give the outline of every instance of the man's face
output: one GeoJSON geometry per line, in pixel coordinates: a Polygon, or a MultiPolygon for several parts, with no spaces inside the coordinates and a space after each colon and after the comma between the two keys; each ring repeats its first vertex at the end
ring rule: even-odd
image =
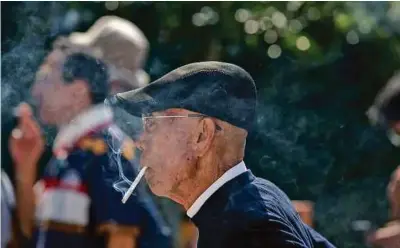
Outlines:
{"type": "MultiPolygon", "coordinates": [[[[146,174],[146,179],[152,191],[156,194],[166,196],[168,192],[176,192],[179,188],[180,184],[193,178],[196,172],[196,158],[193,147],[194,143],[193,138],[194,134],[193,130],[199,121],[199,118],[146,118],[144,121],[144,130],[138,143],[142,151],[141,160],[141,165],[148,167],[146,174]]],[[[166,111],[153,113],[152,116],[156,117],[165,116],[187,115],[188,110],[168,110],[166,111]]]]}
{"type": "Polygon", "coordinates": [[[60,118],[65,112],[72,101],[70,91],[68,85],[64,84],[62,78],[62,67],[66,57],[60,50],[53,50],[46,58],[40,67],[39,71],[37,72],[36,79],[32,88],[32,94],[38,105],[40,118],[47,124],[57,124],[60,118]]]}

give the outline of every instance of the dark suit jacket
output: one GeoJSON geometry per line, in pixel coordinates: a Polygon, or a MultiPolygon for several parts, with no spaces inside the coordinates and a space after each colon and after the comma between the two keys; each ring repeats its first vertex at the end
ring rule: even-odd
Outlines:
{"type": "Polygon", "coordinates": [[[215,192],[205,203],[198,212],[192,219],[199,230],[198,248],[240,248],[256,248],[260,247],[273,248],[287,248],[330,247],[335,247],[311,228],[302,222],[299,216],[292,206],[291,202],[287,196],[279,188],[269,181],[255,177],[249,170],[228,182],[215,192]]]}

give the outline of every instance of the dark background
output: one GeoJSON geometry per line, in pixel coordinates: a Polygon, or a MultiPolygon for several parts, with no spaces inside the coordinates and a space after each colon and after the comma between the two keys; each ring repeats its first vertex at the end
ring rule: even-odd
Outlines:
{"type": "MultiPolygon", "coordinates": [[[[290,2],[113,2],[1,2],[1,27],[2,71],[1,94],[2,116],[2,167],[11,172],[7,150],[7,136],[12,125],[11,109],[23,100],[29,100],[29,90],[35,71],[57,35],[67,34],[73,31],[85,31],[99,17],[105,15],[117,15],[132,21],[141,28],[149,40],[151,49],[145,69],[154,80],[167,72],[186,63],[205,60],[219,60],[237,64],[249,71],[256,81],[259,94],[259,105],[256,129],[249,136],[245,161],[255,174],[273,181],[287,193],[291,199],[310,200],[315,203],[315,228],[339,247],[363,247],[360,236],[351,230],[351,222],[358,219],[368,219],[381,226],[387,219],[387,205],[385,188],[391,171],[397,166],[400,155],[389,143],[384,132],[370,127],[365,113],[377,92],[400,66],[400,4],[396,2],[290,2]],[[264,40],[266,31],[279,34],[273,47],[264,40]],[[301,36],[309,41],[310,47],[304,52],[295,45],[301,36]],[[268,54],[277,44],[281,50],[280,57],[272,59],[268,54]]],[[[45,128],[50,145],[53,130],[45,128]]]]}

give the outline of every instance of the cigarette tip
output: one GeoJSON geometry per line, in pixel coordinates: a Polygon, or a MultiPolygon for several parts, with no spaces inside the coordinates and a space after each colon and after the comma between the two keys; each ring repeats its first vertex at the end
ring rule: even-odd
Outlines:
{"type": "Polygon", "coordinates": [[[130,190],[129,188],[127,192],[125,192],[125,195],[124,193],[123,197],[121,201],[124,205],[125,204],[131,195],[133,191],[133,190],[131,187],[130,190]]]}

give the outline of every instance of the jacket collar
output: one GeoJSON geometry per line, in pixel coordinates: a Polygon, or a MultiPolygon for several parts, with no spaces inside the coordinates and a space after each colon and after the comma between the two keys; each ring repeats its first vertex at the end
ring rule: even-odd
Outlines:
{"type": "Polygon", "coordinates": [[[232,195],[244,189],[248,185],[252,183],[256,179],[249,169],[247,171],[237,176],[231,180],[227,182],[214,193],[210,197],[192,219],[193,223],[199,228],[203,226],[207,226],[215,221],[225,210],[231,199],[232,195]]]}
{"type": "Polygon", "coordinates": [[[99,131],[111,125],[113,120],[113,114],[111,108],[104,105],[104,104],[100,104],[94,106],[89,109],[78,115],[69,123],[61,128],[58,133],[55,140],[53,147],[53,152],[56,154],[62,153],[67,151],[73,147],[79,139],[91,133],[99,131]]]}
{"type": "Polygon", "coordinates": [[[244,162],[243,161],[238,164],[227,171],[210,186],[207,190],[202,193],[187,211],[187,213],[188,217],[192,218],[200,209],[211,196],[220,188],[229,181],[233,179],[243,173],[247,171],[247,169],[244,162]]]}

